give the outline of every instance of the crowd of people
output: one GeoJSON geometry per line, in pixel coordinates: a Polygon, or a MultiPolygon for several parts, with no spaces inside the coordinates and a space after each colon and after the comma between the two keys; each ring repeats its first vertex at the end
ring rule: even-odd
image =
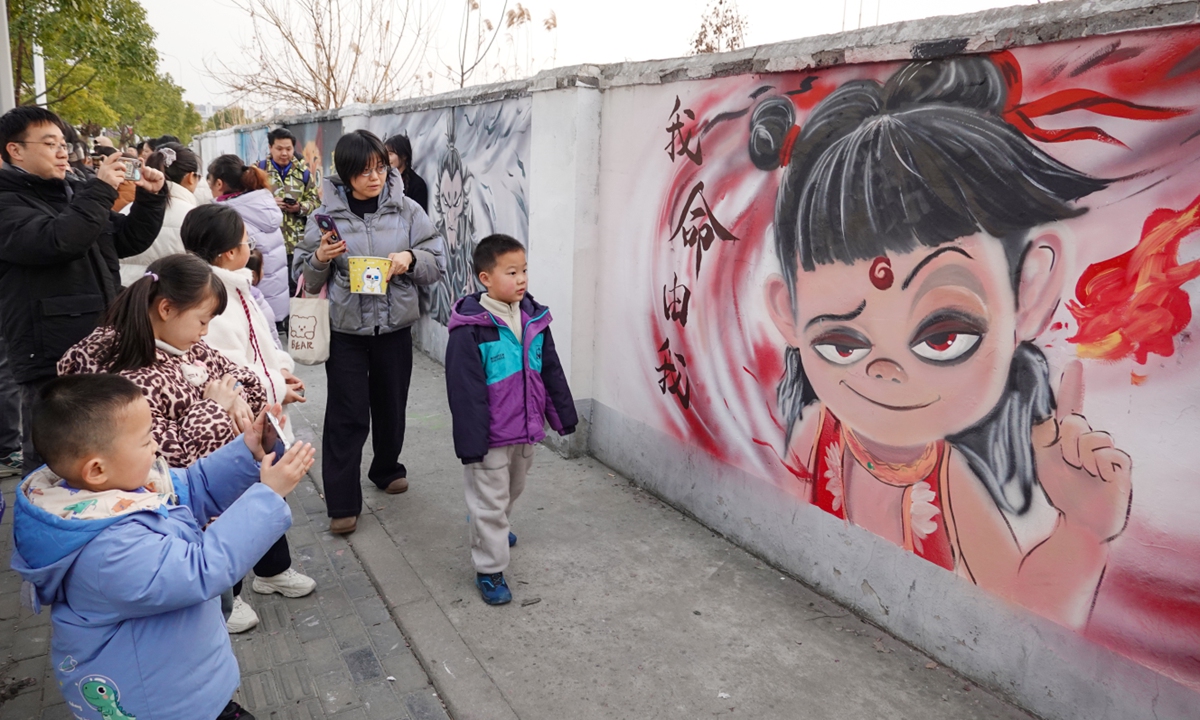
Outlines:
{"type": "MultiPolygon", "coordinates": [[[[401,460],[420,293],[447,273],[443,239],[428,215],[428,188],[413,169],[412,144],[402,135],[384,141],[363,129],[342,135],[333,154],[334,173],[323,179],[296,154],[296,137],[284,127],[270,131],[268,156],[248,163],[234,154],[204,160],[173,136],[156,137],[123,149],[101,136],[88,147],[77,131],[44,108],[23,105],[0,116],[0,475],[21,475],[16,495],[13,567],[30,586],[34,607],[51,606],[53,665],[69,705],[107,717],[247,719],[252,716],[231,699],[240,677],[227,634],[251,630],[259,620],[240,592],[251,568],[253,592],[302,598],[318,584],[294,567],[286,538],[291,516],[284,499],[316,461],[315,449],[295,437],[287,407],[309,399],[285,344],[292,296],[324,297],[329,313],[327,381],[320,467],[331,533],[353,533],[362,507],[361,462],[368,433],[374,454],[366,476],[385,495],[405,493],[410,471],[401,460]],[[352,258],[386,259],[377,291],[364,292],[350,276],[352,258]]],[[[508,520],[547,424],[562,435],[575,431],[576,409],[549,330],[550,312],[527,294],[525,249],[508,235],[480,239],[472,259],[483,292],[457,299],[449,326],[446,373],[455,451],[463,464],[475,583],[484,602],[497,606],[513,599],[504,575],[515,539],[508,520]]]]}

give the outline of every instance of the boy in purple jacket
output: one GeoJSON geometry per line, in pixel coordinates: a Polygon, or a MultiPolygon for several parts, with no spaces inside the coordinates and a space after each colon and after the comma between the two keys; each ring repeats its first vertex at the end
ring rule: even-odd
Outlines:
{"type": "Polygon", "coordinates": [[[517,539],[509,530],[509,516],[516,498],[521,494],[534,454],[534,446],[545,438],[544,423],[563,436],[573,433],[578,422],[574,402],[550,332],[551,313],[526,293],[526,255],[519,240],[497,233],[481,240],[473,255],[475,273],[488,292],[463,297],[454,306],[449,323],[449,338],[446,353],[446,377],[456,453],[464,465],[465,491],[469,514],[472,561],[483,600],[490,605],[506,604],[513,599],[503,574],[509,563],[510,549],[517,539]]]}

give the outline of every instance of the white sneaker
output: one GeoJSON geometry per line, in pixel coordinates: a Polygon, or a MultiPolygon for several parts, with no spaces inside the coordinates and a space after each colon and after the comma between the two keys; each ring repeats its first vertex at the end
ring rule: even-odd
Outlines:
{"type": "Polygon", "coordinates": [[[264,594],[279,593],[285,597],[296,598],[306,596],[314,590],[316,584],[313,579],[290,568],[276,576],[263,578],[256,577],[251,586],[256,593],[264,594]]]}
{"type": "Polygon", "coordinates": [[[247,631],[255,627],[259,622],[259,618],[253,609],[238,596],[235,596],[232,611],[226,622],[227,630],[230,634],[235,634],[247,631]]]}

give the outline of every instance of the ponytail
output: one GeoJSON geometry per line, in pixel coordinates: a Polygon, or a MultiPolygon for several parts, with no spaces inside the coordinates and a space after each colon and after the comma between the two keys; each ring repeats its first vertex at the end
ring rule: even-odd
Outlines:
{"type": "Polygon", "coordinates": [[[220,180],[231,192],[238,193],[247,192],[269,188],[269,181],[265,172],[254,166],[246,166],[238,155],[226,154],[220,156],[209,165],[207,171],[212,180],[220,180]]]}
{"type": "Polygon", "coordinates": [[[227,297],[223,283],[213,274],[210,265],[197,256],[189,254],[176,254],[152,262],[145,274],[119,294],[106,313],[102,325],[113,329],[116,333],[116,343],[110,354],[102,363],[113,373],[150,366],[154,363],[156,355],[155,337],[150,317],[159,300],[165,299],[180,311],[193,308],[213,298],[217,300],[216,314],[224,313],[227,297]]]}

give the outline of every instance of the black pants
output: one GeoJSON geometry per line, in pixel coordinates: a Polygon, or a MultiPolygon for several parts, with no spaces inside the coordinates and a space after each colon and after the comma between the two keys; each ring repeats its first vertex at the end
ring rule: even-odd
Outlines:
{"type": "MultiPolygon", "coordinates": [[[[285,534],[274,544],[254,566],[254,574],[259,577],[272,577],[286,571],[291,565],[290,551],[285,534]]],[[[239,580],[233,588],[234,596],[240,594],[243,582],[239,580]]]]}
{"type": "Polygon", "coordinates": [[[55,377],[53,375],[32,381],[20,383],[20,406],[22,430],[23,475],[27,475],[42,465],[44,461],[34,448],[32,441],[32,408],[38,394],[42,387],[55,377]]]}
{"type": "Polygon", "coordinates": [[[412,369],[412,340],[409,328],[389,333],[371,336],[359,336],[336,332],[331,332],[330,355],[325,365],[328,382],[328,390],[322,447],[322,470],[328,515],[332,518],[359,516],[362,506],[360,471],[364,442],[371,431],[374,456],[367,477],[379,488],[384,489],[394,480],[407,477],[407,470],[399,460],[404,441],[406,407],[412,369]]]}

